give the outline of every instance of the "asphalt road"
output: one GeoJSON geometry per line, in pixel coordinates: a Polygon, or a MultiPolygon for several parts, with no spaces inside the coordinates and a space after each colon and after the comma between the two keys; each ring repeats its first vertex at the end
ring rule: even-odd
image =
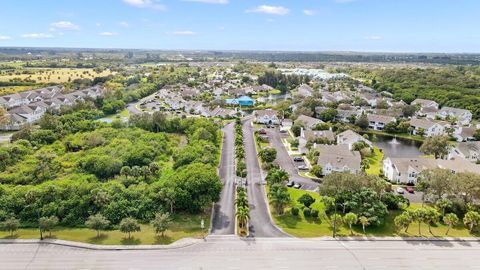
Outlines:
{"type": "Polygon", "coordinates": [[[308,240],[289,238],[268,238],[242,240],[220,237],[212,237],[203,242],[189,247],[169,250],[103,251],[89,250],[42,244],[0,244],[0,269],[16,270],[21,269],[181,269],[222,269],[293,269],[297,270],[310,269],[432,269],[436,270],[447,269],[480,269],[480,246],[479,242],[382,241],[336,241],[308,240]]]}
{"type": "Polygon", "coordinates": [[[247,196],[249,201],[250,211],[250,225],[249,229],[251,237],[284,237],[288,236],[276,227],[271,219],[268,209],[264,187],[262,184],[264,181],[257,157],[257,153],[255,147],[255,142],[253,133],[253,129],[251,125],[251,120],[243,121],[243,130],[245,149],[245,155],[247,167],[247,196]]]}
{"type": "Polygon", "coordinates": [[[267,131],[267,135],[270,139],[271,144],[277,151],[277,157],[276,161],[280,166],[283,169],[289,174],[291,180],[297,183],[302,183],[302,189],[308,190],[312,191],[319,187],[319,183],[315,182],[308,178],[300,176],[294,162],[292,158],[288,153],[285,147],[281,141],[281,135],[277,127],[273,129],[264,129],[267,131]]]}
{"type": "Polygon", "coordinates": [[[218,235],[223,235],[234,234],[235,226],[234,195],[235,189],[234,148],[234,123],[229,123],[223,129],[224,133],[222,151],[219,172],[220,177],[224,185],[221,193],[220,202],[215,203],[212,224],[211,234],[218,235]]]}

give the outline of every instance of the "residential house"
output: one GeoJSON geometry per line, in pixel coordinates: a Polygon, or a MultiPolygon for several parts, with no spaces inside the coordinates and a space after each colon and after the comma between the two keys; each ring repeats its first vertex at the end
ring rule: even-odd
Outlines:
{"type": "Polygon", "coordinates": [[[456,108],[448,107],[443,107],[438,111],[437,116],[441,118],[442,119],[452,118],[456,119],[457,123],[461,125],[469,125],[472,120],[472,114],[469,110],[456,108]]]}
{"type": "Polygon", "coordinates": [[[295,92],[295,96],[303,98],[307,97],[311,97],[313,92],[313,90],[310,86],[306,84],[303,84],[299,86],[296,93],[295,92]]]}
{"type": "Polygon", "coordinates": [[[440,168],[441,169],[448,169],[453,173],[468,172],[480,174],[480,166],[460,157],[457,158],[449,160],[422,158],[386,158],[383,163],[383,171],[388,180],[395,183],[410,184],[416,184],[418,177],[424,170],[440,168]]]}
{"type": "Polygon", "coordinates": [[[315,145],[314,147],[319,150],[320,153],[317,164],[322,167],[323,175],[328,175],[334,172],[342,172],[359,173],[361,169],[361,157],[359,152],[350,150],[347,145],[315,145]]]}
{"type": "Polygon", "coordinates": [[[318,140],[322,140],[322,142],[326,142],[331,143],[335,141],[335,137],[334,133],[330,130],[315,131],[311,130],[306,130],[302,128],[301,129],[300,136],[298,137],[299,147],[299,152],[302,154],[307,154],[309,149],[307,147],[308,142],[312,143],[312,144],[318,141],[318,140]]]}
{"type": "Polygon", "coordinates": [[[335,118],[335,121],[339,122],[348,123],[350,122],[350,118],[351,120],[354,116],[356,118],[361,112],[358,110],[347,110],[337,109],[337,113],[338,112],[335,118]]]}
{"type": "Polygon", "coordinates": [[[21,96],[20,94],[16,93],[14,94],[6,95],[4,96],[0,96],[0,105],[5,108],[7,109],[19,106],[28,104],[29,103],[28,99],[21,96]]]}
{"type": "Polygon", "coordinates": [[[278,112],[274,110],[268,109],[264,110],[259,110],[255,111],[255,121],[256,123],[265,124],[271,124],[276,125],[280,124],[280,120],[278,117],[278,112]]]}
{"type": "Polygon", "coordinates": [[[359,134],[351,130],[347,130],[337,135],[336,138],[337,145],[347,145],[349,150],[352,150],[354,144],[361,141],[364,142],[371,147],[373,147],[373,143],[365,138],[359,134]]]}
{"type": "Polygon", "coordinates": [[[237,111],[235,110],[222,108],[218,106],[218,107],[209,112],[208,117],[214,117],[227,118],[231,118],[236,116],[237,115],[237,111]]]}
{"type": "Polygon", "coordinates": [[[40,119],[46,111],[46,108],[45,108],[41,106],[31,104],[29,105],[23,105],[19,107],[16,107],[8,111],[10,115],[11,114],[16,114],[24,118],[25,118],[27,123],[31,123],[36,121],[40,119]]]}
{"type": "Polygon", "coordinates": [[[249,106],[253,106],[255,102],[253,99],[248,96],[241,96],[241,97],[233,99],[226,99],[226,104],[228,105],[232,105],[249,106]]]}
{"type": "Polygon", "coordinates": [[[312,130],[319,124],[325,123],[322,120],[318,119],[308,116],[304,115],[300,115],[295,121],[296,122],[302,122],[304,125],[305,129],[310,130],[312,130]]]}
{"type": "Polygon", "coordinates": [[[396,122],[396,119],[393,117],[384,115],[368,114],[367,116],[369,123],[369,128],[376,130],[384,130],[385,127],[388,123],[392,122],[396,122]]]}
{"type": "Polygon", "coordinates": [[[446,128],[450,127],[449,126],[447,122],[431,120],[427,119],[413,118],[409,122],[412,129],[412,134],[415,135],[421,135],[426,137],[439,136],[447,134],[446,133],[446,128]]]}
{"type": "Polygon", "coordinates": [[[465,141],[470,141],[475,140],[474,135],[477,129],[474,127],[468,127],[458,126],[460,127],[456,127],[452,135],[456,138],[456,140],[460,142],[465,141]]]}
{"type": "Polygon", "coordinates": [[[426,108],[432,108],[437,109],[439,108],[439,104],[436,102],[431,100],[421,99],[416,99],[410,103],[412,104],[410,105],[419,105],[421,109],[426,108]]]}
{"type": "Polygon", "coordinates": [[[383,162],[383,172],[386,178],[390,181],[395,183],[408,184],[415,184],[420,173],[427,169],[432,169],[437,168],[437,164],[434,159],[424,158],[394,158],[386,157],[383,162]]]}
{"type": "Polygon", "coordinates": [[[474,163],[478,162],[480,159],[480,141],[471,141],[469,142],[462,142],[458,143],[455,147],[450,148],[448,156],[448,159],[451,159],[462,158],[474,163]]]}

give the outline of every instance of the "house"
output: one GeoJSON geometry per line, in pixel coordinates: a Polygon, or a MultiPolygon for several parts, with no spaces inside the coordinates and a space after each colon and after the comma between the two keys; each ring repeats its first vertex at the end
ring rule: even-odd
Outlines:
{"type": "Polygon", "coordinates": [[[396,119],[393,117],[384,115],[368,114],[367,116],[369,123],[369,128],[376,130],[384,130],[385,126],[389,123],[394,122],[396,122],[396,119]]]}
{"type": "Polygon", "coordinates": [[[474,163],[478,162],[480,159],[480,141],[473,141],[469,142],[462,142],[458,143],[455,147],[450,148],[447,159],[455,159],[459,157],[467,160],[474,163]]]}
{"type": "Polygon", "coordinates": [[[442,119],[452,118],[456,119],[457,123],[461,125],[469,125],[472,120],[472,114],[469,110],[456,108],[448,107],[443,107],[438,111],[437,116],[441,118],[442,119]]]}
{"type": "Polygon", "coordinates": [[[347,110],[337,109],[337,114],[335,117],[335,121],[339,122],[348,123],[350,122],[350,119],[356,118],[360,113],[360,111],[358,110],[347,110]]]}
{"type": "Polygon", "coordinates": [[[310,130],[306,130],[302,128],[301,127],[300,136],[298,137],[299,147],[299,152],[302,154],[307,154],[309,149],[307,147],[308,142],[314,143],[320,140],[323,142],[330,143],[335,141],[335,137],[334,133],[330,130],[316,131],[310,130]]]}
{"type": "Polygon", "coordinates": [[[235,110],[227,109],[219,107],[217,107],[208,113],[208,117],[213,117],[228,118],[232,118],[236,116],[237,115],[237,111],[235,110]]]}
{"type": "Polygon", "coordinates": [[[457,158],[449,160],[422,158],[386,158],[383,163],[383,171],[388,180],[395,183],[409,184],[415,184],[421,172],[425,170],[438,168],[450,170],[453,173],[467,172],[480,174],[480,165],[474,164],[458,156],[457,158]]]}
{"type": "Polygon", "coordinates": [[[39,106],[31,104],[29,105],[23,105],[19,107],[16,107],[8,111],[10,115],[11,114],[16,114],[24,118],[25,118],[27,123],[31,123],[36,121],[40,119],[46,111],[46,108],[39,106]]]}
{"type": "Polygon", "coordinates": [[[7,109],[19,106],[28,104],[29,103],[28,99],[25,98],[20,95],[21,94],[16,93],[14,94],[13,94],[2,96],[0,98],[0,105],[5,108],[7,109]]]}
{"type": "Polygon", "coordinates": [[[475,140],[474,135],[477,129],[474,127],[468,127],[458,126],[460,127],[456,127],[452,135],[456,138],[456,140],[460,142],[465,141],[471,141],[475,140]]]}
{"type": "Polygon", "coordinates": [[[318,119],[308,116],[304,115],[300,115],[295,121],[296,122],[302,122],[304,125],[305,129],[310,130],[312,130],[319,124],[325,123],[322,120],[318,119]]]}
{"type": "Polygon", "coordinates": [[[234,99],[226,99],[226,104],[228,105],[232,105],[249,106],[253,106],[255,102],[253,99],[248,96],[241,96],[241,97],[234,99]]]}
{"type": "Polygon", "coordinates": [[[480,165],[471,162],[463,158],[454,158],[456,159],[446,160],[440,159],[436,160],[438,168],[450,170],[453,173],[471,173],[480,174],[480,165]]]}
{"type": "Polygon", "coordinates": [[[351,130],[347,130],[337,135],[336,139],[337,145],[347,145],[348,149],[352,150],[354,144],[361,141],[364,142],[371,147],[373,147],[373,143],[365,138],[359,134],[351,130]]]}
{"type": "Polygon", "coordinates": [[[276,125],[280,124],[280,120],[277,115],[278,115],[278,112],[274,110],[268,109],[264,110],[259,110],[255,111],[255,121],[256,123],[265,124],[272,124],[276,125]]]}
{"type": "Polygon", "coordinates": [[[449,125],[445,122],[426,119],[412,118],[409,123],[412,129],[412,134],[415,135],[421,135],[427,137],[438,136],[445,135],[446,134],[446,130],[445,130],[449,125]]]}
{"type": "Polygon", "coordinates": [[[439,105],[437,102],[431,100],[421,99],[416,99],[410,103],[412,104],[410,105],[419,105],[421,109],[426,108],[431,108],[438,109],[439,105]]]}
{"type": "Polygon", "coordinates": [[[360,97],[361,98],[365,100],[371,107],[375,107],[377,106],[378,98],[379,98],[377,94],[376,93],[368,92],[364,92],[359,95],[360,97]]]}
{"type": "Polygon", "coordinates": [[[425,170],[437,168],[437,164],[434,159],[422,158],[394,158],[386,157],[383,162],[383,172],[386,178],[390,181],[395,183],[410,184],[415,184],[420,173],[425,170]]]}
{"type": "Polygon", "coordinates": [[[313,94],[312,95],[313,90],[310,86],[306,84],[303,84],[299,86],[296,93],[295,92],[295,96],[302,98],[303,96],[303,98],[307,97],[311,97],[313,94]]]}
{"type": "Polygon", "coordinates": [[[334,172],[342,172],[359,173],[361,169],[361,157],[359,152],[350,150],[347,145],[315,145],[314,147],[319,150],[320,153],[317,164],[322,167],[323,175],[328,175],[334,172]]]}

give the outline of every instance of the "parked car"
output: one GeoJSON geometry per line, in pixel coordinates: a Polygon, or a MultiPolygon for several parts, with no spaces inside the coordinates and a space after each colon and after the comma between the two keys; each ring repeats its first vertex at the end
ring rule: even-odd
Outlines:
{"type": "Polygon", "coordinates": [[[288,187],[292,187],[296,184],[295,183],[294,181],[290,181],[285,185],[288,187]]]}
{"type": "Polygon", "coordinates": [[[396,192],[399,194],[404,194],[404,189],[401,187],[397,187],[396,192]]]}
{"type": "Polygon", "coordinates": [[[283,129],[280,129],[280,133],[287,133],[287,130],[283,129]]]}
{"type": "Polygon", "coordinates": [[[299,189],[303,186],[299,183],[295,183],[293,187],[293,188],[298,189],[299,189]]]}
{"type": "Polygon", "coordinates": [[[260,129],[258,132],[258,133],[263,135],[267,134],[266,130],[264,129],[260,129]]]}
{"type": "Polygon", "coordinates": [[[295,162],[303,162],[304,161],[303,157],[299,156],[294,156],[293,159],[295,162]]]}
{"type": "Polygon", "coordinates": [[[305,165],[299,165],[298,168],[300,170],[308,170],[308,167],[305,165]]]}
{"type": "Polygon", "coordinates": [[[409,186],[406,187],[407,192],[412,193],[413,195],[414,191],[413,187],[409,186]]]}

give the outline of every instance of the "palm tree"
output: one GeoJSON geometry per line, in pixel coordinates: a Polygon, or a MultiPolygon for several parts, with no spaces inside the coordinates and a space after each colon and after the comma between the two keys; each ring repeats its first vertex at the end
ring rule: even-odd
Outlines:
{"type": "Polygon", "coordinates": [[[427,223],[430,234],[434,235],[433,234],[431,230],[431,224],[434,224],[438,222],[440,217],[440,214],[436,209],[432,208],[427,208],[427,214],[425,220],[426,224],[427,223]]]}
{"type": "Polygon", "coordinates": [[[285,207],[290,201],[291,199],[287,189],[284,185],[276,184],[271,187],[271,188],[269,193],[270,201],[275,210],[275,211],[278,215],[282,215],[285,207]]]}
{"type": "Polygon", "coordinates": [[[249,209],[246,207],[237,207],[236,216],[238,220],[240,229],[241,228],[246,228],[247,223],[250,217],[249,216],[249,209]]]}
{"type": "Polygon", "coordinates": [[[459,219],[455,213],[450,213],[446,215],[443,218],[444,223],[448,226],[447,230],[445,234],[446,235],[448,235],[449,230],[459,222],[459,219]]]}
{"type": "Polygon", "coordinates": [[[410,225],[413,221],[413,217],[412,213],[408,212],[405,212],[395,217],[394,222],[397,227],[401,229],[401,228],[405,228],[405,233],[407,232],[410,225]]]}
{"type": "Polygon", "coordinates": [[[475,226],[476,226],[480,224],[480,215],[478,212],[472,211],[468,211],[465,215],[463,221],[465,225],[469,227],[469,231],[472,232],[475,226]]]}
{"type": "Polygon", "coordinates": [[[453,204],[450,200],[446,199],[441,199],[436,202],[436,206],[441,210],[442,214],[442,216],[445,216],[445,212],[447,208],[451,207],[453,204]]]}
{"type": "Polygon", "coordinates": [[[428,213],[427,209],[423,208],[417,208],[413,213],[413,220],[417,222],[418,222],[418,228],[419,234],[421,237],[421,225],[422,223],[427,221],[428,219],[428,213]]]}
{"type": "Polygon", "coordinates": [[[363,233],[366,234],[365,230],[366,226],[369,226],[370,224],[368,218],[364,216],[360,216],[362,217],[359,217],[359,223],[362,225],[363,233]]]}
{"type": "Polygon", "coordinates": [[[357,223],[358,219],[358,216],[354,213],[350,212],[345,215],[343,219],[344,219],[344,222],[349,226],[350,232],[353,235],[352,225],[357,223]]]}

